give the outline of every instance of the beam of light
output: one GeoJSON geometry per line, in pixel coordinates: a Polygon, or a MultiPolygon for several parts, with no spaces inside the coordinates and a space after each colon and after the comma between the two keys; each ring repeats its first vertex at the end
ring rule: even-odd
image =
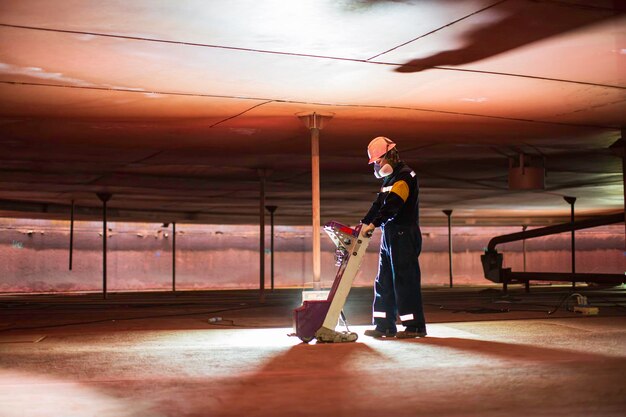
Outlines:
{"type": "Polygon", "coordinates": [[[140,400],[133,399],[132,403],[107,395],[100,389],[75,381],[62,379],[58,377],[27,372],[8,370],[0,370],[0,414],[4,417],[78,417],[101,416],[134,417],[149,415],[157,417],[162,415],[152,410],[148,411],[149,405],[140,400]]]}

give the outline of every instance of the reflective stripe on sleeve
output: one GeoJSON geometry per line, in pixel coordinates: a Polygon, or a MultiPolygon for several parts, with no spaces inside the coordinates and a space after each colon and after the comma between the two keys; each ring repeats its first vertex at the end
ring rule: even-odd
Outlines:
{"type": "Polygon", "coordinates": [[[376,318],[386,318],[386,312],[373,311],[373,317],[376,318]]]}
{"type": "Polygon", "coordinates": [[[408,314],[406,315],[401,315],[400,318],[401,321],[406,321],[415,319],[413,314],[408,314]]]}
{"type": "Polygon", "coordinates": [[[409,194],[409,189],[408,185],[405,181],[401,180],[396,182],[395,182],[392,187],[390,192],[392,192],[396,194],[405,202],[407,201],[409,194]]]}

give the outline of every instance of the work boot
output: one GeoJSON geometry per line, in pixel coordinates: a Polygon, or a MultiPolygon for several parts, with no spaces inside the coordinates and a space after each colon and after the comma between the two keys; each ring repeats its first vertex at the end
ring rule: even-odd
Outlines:
{"type": "Polygon", "coordinates": [[[322,327],[316,332],[315,337],[319,343],[338,343],[353,342],[358,339],[358,334],[351,332],[344,331],[340,332],[326,328],[327,327],[322,327]]]}
{"type": "Polygon", "coordinates": [[[369,329],[364,332],[364,335],[369,336],[375,338],[392,338],[396,336],[397,332],[390,329],[380,330],[376,328],[377,329],[369,329]]]}
{"type": "Polygon", "coordinates": [[[427,333],[426,330],[420,331],[419,331],[415,328],[411,328],[407,327],[404,331],[401,331],[397,332],[396,337],[400,339],[415,338],[417,338],[426,337],[427,333]]]}

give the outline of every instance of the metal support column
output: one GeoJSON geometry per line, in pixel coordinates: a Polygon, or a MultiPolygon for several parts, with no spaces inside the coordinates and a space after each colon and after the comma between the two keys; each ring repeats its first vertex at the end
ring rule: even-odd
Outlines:
{"type": "MultiPolygon", "coordinates": [[[[622,148],[621,152],[622,160],[623,187],[624,200],[625,226],[625,239],[626,237],[626,146],[624,142],[624,138],[626,131],[626,129],[622,129],[622,136],[621,140],[622,148]]],[[[625,241],[625,250],[626,248],[626,239],[625,241]]]]}
{"type": "Polygon", "coordinates": [[[173,229],[172,234],[172,290],[175,294],[176,290],[176,224],[174,221],[172,224],[173,229]]]}
{"type": "Polygon", "coordinates": [[[296,114],[310,131],[311,135],[312,178],[312,233],[313,237],[312,241],[313,263],[313,286],[314,290],[321,290],[321,241],[320,237],[321,229],[320,225],[321,221],[320,208],[320,177],[319,154],[319,132],[323,127],[323,123],[331,118],[333,114],[322,114],[314,112],[312,113],[302,113],[296,114]]]}
{"type": "Polygon", "coordinates": [[[311,135],[312,174],[312,222],[313,244],[313,284],[315,290],[321,290],[321,250],[320,225],[321,221],[320,206],[319,161],[319,128],[314,127],[310,129],[311,135]]]}
{"type": "Polygon", "coordinates": [[[625,252],[626,250],[626,143],[625,139],[626,133],[626,128],[621,128],[621,138],[611,145],[609,148],[614,154],[622,159],[623,190],[624,198],[624,208],[625,242],[625,252]]]}
{"type": "MultiPolygon", "coordinates": [[[[523,239],[522,242],[523,262],[523,272],[526,272],[526,239],[523,239]]],[[[530,291],[529,281],[527,280],[525,283],[525,292],[529,293],[530,291]]],[[[528,226],[523,224],[522,228],[522,232],[525,232],[528,226]]]]}
{"type": "Polygon", "coordinates": [[[575,217],[575,210],[574,205],[576,201],[576,197],[564,196],[564,200],[571,206],[571,223],[572,227],[571,234],[571,259],[572,279],[573,277],[572,284],[572,288],[575,288],[575,275],[576,271],[575,258],[575,231],[574,227],[575,217]]]}
{"type": "Polygon", "coordinates": [[[626,254],[626,142],[624,142],[624,138],[626,135],[626,128],[622,127],[622,136],[617,142],[618,145],[621,145],[621,152],[617,153],[622,155],[622,184],[624,191],[624,250],[626,254]]]}
{"type": "Polygon", "coordinates": [[[108,193],[97,193],[98,198],[102,201],[103,205],[103,230],[102,234],[103,242],[103,298],[106,299],[107,297],[107,235],[108,237],[107,228],[107,203],[109,199],[113,196],[108,193]]]}
{"type": "Polygon", "coordinates": [[[621,150],[617,154],[621,154],[622,162],[623,185],[624,203],[625,230],[625,253],[626,251],[626,143],[624,138],[626,135],[626,128],[621,128],[621,137],[616,144],[620,145],[621,150]]]}
{"type": "Polygon", "coordinates": [[[270,212],[271,232],[270,246],[271,260],[270,268],[271,270],[271,291],[274,292],[274,213],[278,207],[274,205],[269,205],[264,207],[270,212]]]}
{"type": "Polygon", "coordinates": [[[74,227],[74,221],[75,205],[75,201],[71,199],[70,227],[70,237],[69,258],[69,269],[71,272],[73,265],[73,249],[74,227]]]}
{"type": "Polygon", "coordinates": [[[266,174],[266,169],[259,169],[258,173],[260,180],[259,216],[260,230],[260,242],[259,259],[260,263],[259,292],[259,299],[261,303],[265,301],[265,224],[265,196],[266,174]]]}
{"type": "Polygon", "coordinates": [[[452,258],[453,254],[452,247],[451,222],[451,215],[453,211],[449,209],[447,210],[443,210],[443,213],[447,216],[448,226],[448,241],[449,263],[449,287],[452,288],[453,286],[453,269],[452,258]]]}

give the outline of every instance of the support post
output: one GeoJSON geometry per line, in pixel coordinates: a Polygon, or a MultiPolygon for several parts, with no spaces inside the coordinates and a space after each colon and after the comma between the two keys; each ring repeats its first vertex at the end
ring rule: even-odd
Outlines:
{"type": "Polygon", "coordinates": [[[618,155],[621,154],[622,160],[622,183],[624,195],[624,253],[626,253],[626,142],[624,142],[624,138],[626,135],[626,127],[622,127],[622,136],[616,143],[617,145],[621,145],[621,152],[618,152],[618,155]]]}
{"type": "Polygon", "coordinates": [[[319,128],[311,128],[311,144],[312,166],[312,222],[313,244],[313,282],[315,290],[321,290],[321,250],[320,227],[321,219],[320,206],[319,161],[319,128]]]}
{"type": "MultiPolygon", "coordinates": [[[[526,257],[526,238],[522,239],[523,260],[523,271],[526,272],[527,268],[526,257]]],[[[522,231],[525,232],[526,231],[528,226],[527,225],[523,225],[522,227],[522,231]]]]}
{"type": "Polygon", "coordinates": [[[322,128],[324,123],[334,116],[328,113],[325,114],[313,112],[311,113],[302,113],[296,114],[310,131],[311,137],[312,183],[312,231],[313,237],[312,241],[313,263],[313,286],[314,290],[321,290],[321,241],[320,237],[321,229],[320,225],[321,221],[320,196],[320,176],[319,153],[319,133],[322,128]]]}
{"type": "Polygon", "coordinates": [[[626,252],[626,143],[625,139],[626,133],[626,128],[622,126],[621,133],[621,138],[620,138],[608,148],[616,155],[622,158],[622,163],[623,187],[624,201],[624,208],[625,242],[625,254],[626,252]]]}
{"type": "Polygon", "coordinates": [[[74,228],[74,224],[75,204],[75,200],[72,199],[71,202],[70,224],[70,237],[69,258],[69,269],[71,272],[73,265],[73,248],[74,228]]]}
{"type": "Polygon", "coordinates": [[[270,268],[271,270],[271,291],[274,292],[274,213],[278,207],[274,205],[269,205],[264,207],[270,212],[271,232],[270,246],[271,260],[270,268]]]}
{"type": "Polygon", "coordinates": [[[453,254],[452,247],[451,222],[451,215],[453,211],[449,209],[447,210],[443,210],[443,213],[447,216],[448,228],[448,241],[449,263],[449,287],[452,288],[453,286],[453,271],[452,258],[453,254]]]}
{"type": "MultiPolygon", "coordinates": [[[[523,272],[526,272],[526,238],[522,240],[523,261],[523,272]]],[[[525,283],[525,292],[528,293],[530,292],[529,280],[528,279],[525,283]]],[[[524,232],[526,231],[528,226],[526,225],[522,225],[522,231],[524,232]]]]}
{"type": "Polygon", "coordinates": [[[176,290],[176,224],[174,221],[172,224],[173,229],[172,234],[172,290],[175,294],[176,290]]]}
{"type": "MultiPolygon", "coordinates": [[[[626,143],[624,138],[626,135],[626,128],[621,128],[621,137],[618,141],[617,144],[621,145],[621,151],[617,154],[621,153],[622,163],[623,184],[624,204],[625,229],[625,239],[626,237],[626,143]]],[[[626,252],[626,238],[625,240],[625,254],[626,252]]]]}
{"type": "Polygon", "coordinates": [[[265,300],[265,225],[265,196],[266,174],[266,169],[259,169],[258,173],[260,180],[259,216],[260,232],[260,243],[259,256],[260,266],[259,289],[259,300],[262,304],[265,300]]]}
{"type": "Polygon", "coordinates": [[[575,260],[575,231],[574,227],[575,217],[575,210],[574,205],[576,201],[576,197],[564,196],[564,200],[571,206],[570,221],[572,226],[571,235],[571,258],[572,280],[572,288],[576,287],[575,280],[576,267],[575,260]]]}
{"type": "Polygon", "coordinates": [[[103,299],[107,299],[107,235],[108,237],[107,228],[107,203],[109,199],[113,196],[108,193],[97,193],[98,198],[102,201],[103,205],[103,263],[103,299]]]}
{"type": "MultiPolygon", "coordinates": [[[[624,141],[624,137],[626,132],[626,129],[622,129],[622,138],[620,139],[622,144],[622,149],[621,153],[622,159],[622,163],[623,185],[624,203],[625,225],[625,239],[626,237],[626,145],[624,141]]],[[[626,238],[625,240],[625,249],[626,247],[626,238]]]]}

